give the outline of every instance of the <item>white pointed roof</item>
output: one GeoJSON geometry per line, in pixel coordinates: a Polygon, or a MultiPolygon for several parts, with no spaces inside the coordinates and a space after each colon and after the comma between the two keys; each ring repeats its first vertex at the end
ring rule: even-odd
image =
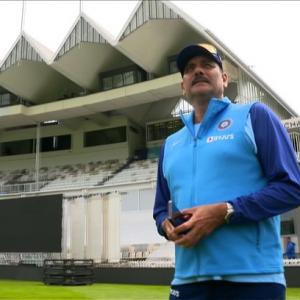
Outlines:
{"type": "Polygon", "coordinates": [[[42,57],[37,50],[31,44],[24,32],[20,34],[3,60],[0,66],[0,71],[2,72],[11,67],[18,62],[23,59],[34,61],[42,62],[43,61],[42,57]]]}
{"type": "Polygon", "coordinates": [[[25,99],[33,102],[40,103],[63,97],[64,94],[75,92],[82,89],[72,82],[51,68],[46,62],[50,60],[51,52],[47,48],[24,32],[22,32],[17,39],[11,48],[11,49],[3,61],[0,70],[0,85],[15,94],[25,99]]]}
{"type": "Polygon", "coordinates": [[[133,13],[126,22],[125,27],[121,32],[121,36],[117,37],[121,40],[144,24],[151,20],[156,20],[165,19],[163,20],[172,19],[180,19],[182,18],[171,9],[162,2],[157,0],[144,0],[139,3],[134,10],[133,13]]]}
{"type": "Polygon", "coordinates": [[[87,16],[83,13],[81,13],[76,20],[65,39],[57,51],[55,56],[51,65],[52,67],[78,84],[88,90],[93,91],[99,90],[99,73],[104,72],[134,64],[129,59],[114,48],[108,41],[112,39],[106,32],[102,33],[103,30],[97,25],[87,16]]]}
{"type": "Polygon", "coordinates": [[[96,30],[90,24],[87,20],[87,18],[84,13],[80,13],[73,24],[59,47],[56,52],[54,56],[53,61],[57,61],[59,58],[78,45],[83,42],[89,42],[103,44],[107,44],[106,39],[96,30]]]}

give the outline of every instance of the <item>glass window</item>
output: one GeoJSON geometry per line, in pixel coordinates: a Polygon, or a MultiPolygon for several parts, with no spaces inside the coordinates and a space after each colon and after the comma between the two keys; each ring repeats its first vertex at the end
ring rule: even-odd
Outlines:
{"type": "Polygon", "coordinates": [[[293,220],[284,220],[286,221],[281,221],[281,235],[284,235],[295,234],[294,224],[293,220]]]}
{"type": "Polygon", "coordinates": [[[116,74],[118,75],[114,75],[113,78],[113,87],[115,88],[123,86],[123,78],[122,74],[116,74]]]}
{"type": "Polygon", "coordinates": [[[41,152],[55,151],[60,150],[64,150],[71,149],[71,135],[64,135],[60,136],[56,136],[46,137],[41,138],[41,152]]]}
{"type": "Polygon", "coordinates": [[[136,71],[137,77],[137,82],[139,82],[143,81],[142,77],[142,73],[140,71],[136,71]]]}
{"type": "Polygon", "coordinates": [[[133,66],[129,67],[125,67],[127,68],[101,73],[99,76],[100,84],[100,88],[103,90],[107,90],[133,84],[139,82],[143,81],[147,79],[146,72],[140,68],[136,66],[133,66]]]}
{"type": "Polygon", "coordinates": [[[41,138],[41,152],[43,152],[52,151],[53,149],[53,137],[43,137],[45,138],[41,138]]]}
{"type": "Polygon", "coordinates": [[[0,106],[5,106],[11,104],[11,95],[8,93],[0,95],[0,106]]]}
{"type": "Polygon", "coordinates": [[[56,151],[57,150],[64,150],[71,149],[71,135],[64,135],[60,136],[57,136],[54,143],[56,151]]]}
{"type": "Polygon", "coordinates": [[[156,124],[151,124],[147,125],[147,141],[161,140],[172,134],[177,131],[183,127],[182,121],[179,119],[176,119],[168,121],[155,123],[156,124]]]}
{"type": "Polygon", "coordinates": [[[169,64],[169,72],[170,74],[177,73],[178,71],[177,64],[176,66],[176,61],[170,61],[169,64]]]}
{"type": "Polygon", "coordinates": [[[107,77],[102,79],[103,86],[103,90],[107,90],[112,89],[113,85],[112,84],[112,77],[107,77]]]}
{"type": "Polygon", "coordinates": [[[124,85],[129,85],[134,83],[134,72],[132,71],[128,72],[125,72],[124,75],[124,85]]]}
{"type": "Polygon", "coordinates": [[[34,140],[32,139],[28,139],[30,140],[25,140],[15,141],[5,142],[1,143],[1,155],[4,156],[14,155],[27,154],[33,153],[34,147],[34,140]]]}
{"type": "Polygon", "coordinates": [[[93,146],[110,144],[117,143],[126,142],[127,139],[126,134],[126,128],[125,126],[123,127],[112,128],[100,130],[87,132],[84,133],[84,147],[88,147],[93,146]]]}

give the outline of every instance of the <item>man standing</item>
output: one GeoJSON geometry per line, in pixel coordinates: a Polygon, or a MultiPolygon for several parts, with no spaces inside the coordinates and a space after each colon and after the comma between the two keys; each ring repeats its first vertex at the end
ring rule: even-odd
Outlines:
{"type": "Polygon", "coordinates": [[[296,258],[295,247],[296,246],[294,242],[291,239],[291,237],[287,237],[286,253],[285,251],[285,253],[288,259],[294,259],[296,258]]]}
{"type": "Polygon", "coordinates": [[[212,45],[204,44],[186,46],[177,56],[177,65],[182,77],[181,87],[184,96],[192,105],[194,110],[189,116],[182,116],[183,128],[167,138],[162,148],[159,164],[156,196],[153,215],[155,219],[159,233],[175,243],[176,254],[175,272],[169,299],[200,300],[230,300],[285,299],[285,290],[280,235],[280,221],[278,215],[294,208],[300,204],[300,174],[295,154],[287,132],[276,115],[264,105],[258,102],[247,105],[234,104],[224,96],[224,89],[227,85],[228,77],[224,71],[220,56],[212,45]],[[169,220],[168,215],[168,201],[172,199],[172,208],[180,210],[182,214],[177,220],[169,220]]]}

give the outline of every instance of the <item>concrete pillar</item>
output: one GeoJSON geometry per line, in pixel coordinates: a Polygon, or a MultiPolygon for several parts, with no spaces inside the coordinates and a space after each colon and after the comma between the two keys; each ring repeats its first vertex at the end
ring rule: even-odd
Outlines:
{"type": "Polygon", "coordinates": [[[73,200],[70,201],[70,204],[69,209],[70,207],[71,227],[70,231],[71,239],[71,250],[72,258],[77,259],[81,259],[85,258],[85,212],[85,201],[87,200],[82,197],[78,197],[73,200]]]}
{"type": "Polygon", "coordinates": [[[66,259],[72,258],[71,257],[71,225],[70,206],[70,200],[66,199],[63,199],[63,208],[62,227],[62,257],[66,259]]]}
{"type": "Polygon", "coordinates": [[[88,199],[87,206],[87,239],[86,258],[94,259],[94,262],[100,262],[103,255],[103,232],[104,228],[103,211],[103,200],[101,196],[93,196],[88,199]]]}
{"type": "Polygon", "coordinates": [[[103,217],[104,225],[103,248],[103,254],[102,256],[103,260],[107,260],[109,262],[120,262],[120,221],[121,201],[121,197],[119,193],[115,192],[103,196],[103,217]]]}

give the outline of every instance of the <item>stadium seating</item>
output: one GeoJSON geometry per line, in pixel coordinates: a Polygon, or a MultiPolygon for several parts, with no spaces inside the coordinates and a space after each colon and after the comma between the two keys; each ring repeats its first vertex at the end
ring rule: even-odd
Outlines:
{"type": "MultiPolygon", "coordinates": [[[[157,159],[139,160],[130,161],[114,159],[115,160],[100,161],[85,163],[69,164],[60,166],[48,167],[42,167],[39,171],[39,189],[43,191],[48,191],[65,189],[77,187],[96,186],[107,186],[146,181],[152,181],[156,180],[157,166],[157,159]]],[[[36,190],[35,177],[35,169],[22,169],[20,170],[0,171],[0,192],[5,193],[30,192],[36,190]]]]}
{"type": "Polygon", "coordinates": [[[124,183],[131,183],[136,182],[156,180],[157,172],[157,159],[151,159],[147,160],[142,160],[134,161],[126,168],[117,174],[105,183],[105,185],[118,185],[124,183]]]}
{"type": "Polygon", "coordinates": [[[167,242],[167,243],[144,244],[135,244],[131,245],[123,246],[121,250],[121,254],[122,260],[131,260],[154,261],[162,259],[169,257],[173,260],[174,260],[174,255],[171,254],[174,252],[174,247],[171,243],[167,242]]]}

